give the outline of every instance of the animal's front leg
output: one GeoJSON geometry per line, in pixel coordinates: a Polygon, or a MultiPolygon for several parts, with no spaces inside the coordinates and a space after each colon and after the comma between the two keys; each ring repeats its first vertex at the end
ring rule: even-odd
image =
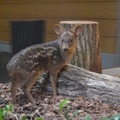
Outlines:
{"type": "Polygon", "coordinates": [[[56,87],[57,83],[57,74],[55,73],[50,73],[50,78],[53,90],[54,97],[55,96],[57,96],[57,85],[56,87]]]}

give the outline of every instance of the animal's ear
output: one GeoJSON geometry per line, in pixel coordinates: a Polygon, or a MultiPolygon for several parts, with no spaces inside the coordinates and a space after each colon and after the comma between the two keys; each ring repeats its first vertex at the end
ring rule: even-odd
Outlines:
{"type": "Polygon", "coordinates": [[[63,28],[61,26],[57,24],[54,25],[54,30],[57,35],[59,35],[63,32],[63,28]]]}
{"type": "Polygon", "coordinates": [[[81,27],[82,26],[78,25],[76,26],[72,29],[71,30],[75,35],[79,35],[81,32],[81,27]]]}

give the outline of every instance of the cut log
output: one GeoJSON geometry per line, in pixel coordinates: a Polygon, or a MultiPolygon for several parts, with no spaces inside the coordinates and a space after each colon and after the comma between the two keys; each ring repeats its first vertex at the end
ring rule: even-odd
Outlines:
{"type": "Polygon", "coordinates": [[[71,61],[71,65],[72,64],[81,68],[83,68],[87,70],[99,73],[101,73],[101,59],[100,42],[99,35],[98,22],[86,21],[61,21],[59,24],[65,29],[72,29],[74,26],[79,25],[80,25],[82,30],[80,36],[79,34],[78,41],[76,51],[71,61]]]}
{"type": "MultiPolygon", "coordinates": [[[[100,74],[88,71],[81,68],[79,68],[73,65],[68,65],[64,68],[66,69],[60,73],[58,79],[58,94],[63,95],[76,97],[74,96],[81,96],[91,98],[96,98],[103,101],[104,102],[116,103],[120,103],[120,78],[110,76],[102,74],[100,74]]],[[[49,81],[47,85],[47,89],[48,93],[52,93],[52,89],[50,81],[48,80],[49,81]]],[[[43,78],[42,79],[43,81],[43,78]]]]}

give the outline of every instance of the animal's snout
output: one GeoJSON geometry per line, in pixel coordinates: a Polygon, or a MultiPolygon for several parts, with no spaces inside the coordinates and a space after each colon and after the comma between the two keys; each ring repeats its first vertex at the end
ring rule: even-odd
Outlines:
{"type": "Polygon", "coordinates": [[[64,51],[68,51],[68,48],[64,48],[64,51]]]}

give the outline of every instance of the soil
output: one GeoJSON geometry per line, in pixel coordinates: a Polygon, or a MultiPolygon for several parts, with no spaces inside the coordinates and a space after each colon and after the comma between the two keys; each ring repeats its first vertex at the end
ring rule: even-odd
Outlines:
{"type": "MultiPolygon", "coordinates": [[[[38,88],[34,87],[31,92],[37,102],[37,105],[35,106],[30,103],[26,96],[20,88],[19,87],[16,93],[17,101],[17,102],[14,106],[14,112],[12,113],[16,114],[19,119],[20,119],[20,116],[26,115],[28,120],[35,120],[37,116],[38,117],[43,116],[44,120],[65,120],[65,116],[64,118],[65,112],[67,107],[70,106],[70,110],[68,113],[68,117],[71,118],[73,114],[76,110],[81,110],[80,113],[72,120],[83,120],[85,116],[89,114],[91,119],[92,120],[99,120],[103,117],[110,117],[114,114],[120,113],[120,104],[116,104],[104,103],[101,101],[93,99],[85,98],[84,98],[81,96],[72,98],[72,97],[58,95],[57,97],[53,97],[53,95],[51,95],[47,94],[44,90],[41,94],[38,88]],[[68,103],[64,108],[62,113],[60,113],[59,106],[62,101],[67,98],[69,99],[71,103],[68,103]]],[[[11,103],[10,83],[6,83],[8,84],[0,84],[0,108],[5,107],[5,105],[11,103]]]]}

